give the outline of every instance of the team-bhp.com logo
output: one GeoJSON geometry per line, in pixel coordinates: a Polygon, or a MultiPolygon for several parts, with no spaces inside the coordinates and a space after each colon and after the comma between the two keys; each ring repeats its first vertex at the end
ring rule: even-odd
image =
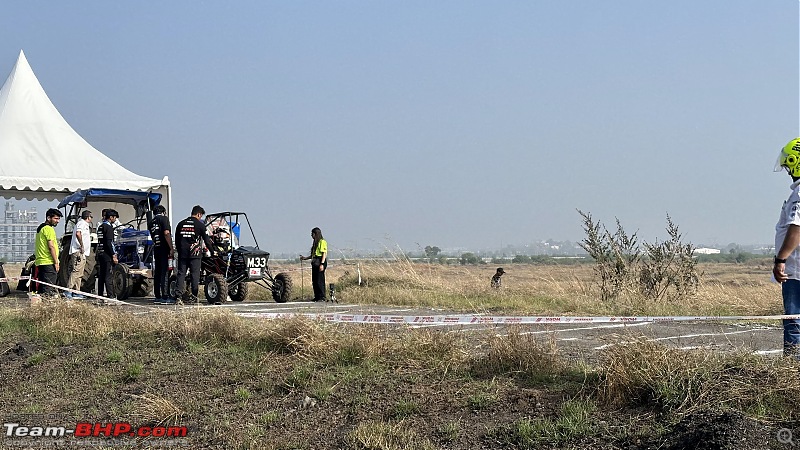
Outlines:
{"type": "Polygon", "coordinates": [[[21,425],[20,423],[8,422],[3,424],[4,436],[9,438],[16,437],[23,438],[46,437],[61,438],[71,436],[78,438],[101,437],[111,437],[115,438],[124,437],[155,438],[180,438],[188,436],[188,429],[184,426],[157,426],[151,427],[147,426],[135,427],[126,422],[104,423],[78,422],[73,429],[62,426],[51,426],[21,425]]]}

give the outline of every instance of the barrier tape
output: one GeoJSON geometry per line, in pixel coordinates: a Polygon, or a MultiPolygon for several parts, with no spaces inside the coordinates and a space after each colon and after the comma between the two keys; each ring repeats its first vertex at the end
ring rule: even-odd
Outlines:
{"type": "Polygon", "coordinates": [[[18,281],[23,280],[29,280],[32,278],[29,276],[20,276],[18,277],[8,277],[0,278],[0,282],[18,281]]]}
{"type": "MultiPolygon", "coordinates": [[[[28,279],[32,282],[54,288],[63,291],[83,296],[86,299],[93,299],[100,303],[107,304],[116,304],[114,305],[124,304],[134,306],[139,306],[116,299],[101,296],[77,290],[71,289],[41,281],[30,277],[19,277],[22,278],[28,279]]],[[[73,300],[81,300],[79,297],[73,300]]],[[[61,300],[68,300],[66,297],[61,300]]]]}
{"type": "Polygon", "coordinates": [[[417,325],[495,325],[504,324],[527,325],[567,324],[606,323],[679,322],[686,321],[727,321],[800,319],[800,314],[792,315],[732,316],[623,316],[618,317],[568,316],[487,316],[465,315],[424,315],[412,316],[369,314],[317,313],[265,313],[237,313],[240,317],[271,319],[277,319],[295,317],[304,317],[332,322],[347,323],[404,324],[417,325]]]}
{"type": "MultiPolygon", "coordinates": [[[[800,320],[800,314],[790,315],[712,316],[548,316],[491,316],[469,315],[407,315],[324,313],[264,312],[242,312],[235,315],[247,318],[258,318],[270,320],[299,317],[338,323],[391,324],[426,325],[499,325],[503,324],[526,325],[611,323],[618,324],[679,322],[720,321],[792,320],[800,320]]],[[[140,307],[144,306],[67,288],[33,279],[29,276],[0,278],[0,282],[5,281],[31,280],[37,283],[109,304],[126,305],[140,307]]],[[[197,305],[186,305],[192,307],[197,305]]]]}

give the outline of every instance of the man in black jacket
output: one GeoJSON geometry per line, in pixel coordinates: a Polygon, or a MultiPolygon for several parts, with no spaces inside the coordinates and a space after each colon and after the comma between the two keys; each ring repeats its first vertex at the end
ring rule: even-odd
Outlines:
{"type": "Polygon", "coordinates": [[[184,219],[177,224],[175,230],[176,247],[178,255],[176,297],[190,303],[196,303],[199,292],[199,284],[201,272],[201,259],[207,248],[214,254],[212,242],[206,231],[206,227],[201,220],[206,211],[201,206],[197,205],[192,208],[191,216],[184,219]],[[186,295],[186,276],[188,270],[191,275],[191,295],[186,295]]]}
{"type": "Polygon", "coordinates": [[[163,205],[158,205],[153,208],[155,215],[149,227],[154,246],[154,292],[155,298],[154,302],[163,304],[165,301],[170,303],[169,286],[168,277],[169,279],[169,261],[174,258],[174,253],[170,221],[166,214],[166,209],[163,205]]]}
{"type": "Polygon", "coordinates": [[[103,297],[105,288],[105,296],[110,298],[115,296],[112,286],[112,276],[111,276],[113,265],[118,263],[118,259],[115,248],[113,244],[114,236],[114,229],[112,225],[118,217],[117,211],[110,209],[106,209],[103,214],[104,216],[102,224],[97,229],[97,234],[98,244],[96,250],[96,255],[98,263],[98,278],[97,295],[103,297]]]}

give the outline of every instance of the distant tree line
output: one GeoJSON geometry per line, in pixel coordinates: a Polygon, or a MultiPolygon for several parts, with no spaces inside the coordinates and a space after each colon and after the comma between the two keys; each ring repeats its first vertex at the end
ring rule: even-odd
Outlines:
{"type": "MultiPolygon", "coordinates": [[[[495,256],[473,252],[464,252],[460,254],[450,255],[443,252],[440,247],[432,245],[426,245],[421,254],[405,253],[400,255],[387,253],[382,256],[389,258],[398,257],[408,261],[447,265],[482,265],[486,264],[499,265],[522,264],[531,265],[567,265],[590,264],[596,261],[585,253],[567,256],[541,255],[531,255],[519,254],[508,256],[495,256]]],[[[750,264],[759,263],[763,261],[771,260],[771,256],[744,251],[738,246],[731,244],[728,250],[717,254],[705,254],[693,255],[692,259],[697,263],[717,263],[750,264]]]]}

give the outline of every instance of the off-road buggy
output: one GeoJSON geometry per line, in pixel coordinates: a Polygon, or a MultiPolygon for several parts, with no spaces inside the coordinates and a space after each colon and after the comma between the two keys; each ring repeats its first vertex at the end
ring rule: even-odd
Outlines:
{"type": "MultiPolygon", "coordinates": [[[[290,276],[285,273],[279,273],[273,276],[268,263],[270,254],[259,248],[255,235],[246,213],[225,211],[206,215],[205,219],[206,231],[214,243],[214,248],[207,251],[201,262],[202,271],[200,281],[204,288],[206,299],[209,303],[225,302],[228,296],[234,301],[244,301],[248,296],[251,283],[259,285],[269,290],[274,300],[279,303],[287,302],[291,294],[292,282],[290,276]],[[242,228],[246,225],[247,229],[246,236],[242,236],[242,228]]],[[[175,298],[176,273],[170,278],[170,292],[175,298]]],[[[191,284],[187,275],[186,286],[191,284]]]]}
{"type": "MultiPolygon", "coordinates": [[[[102,220],[102,209],[112,208],[118,211],[121,224],[115,227],[115,236],[114,243],[119,263],[115,265],[112,271],[112,295],[119,299],[149,296],[152,289],[153,251],[153,243],[147,225],[148,221],[152,219],[152,208],[160,203],[162,196],[158,193],[149,192],[92,188],[94,189],[79,190],[63,199],[57,206],[65,211],[65,232],[61,241],[60,268],[57,284],[65,286],[69,276],[69,248],[73,231],[83,209],[90,209],[94,216],[92,234],[102,220]]],[[[94,292],[97,273],[94,251],[91,251],[86,263],[81,290],[87,292],[94,292]]],[[[96,249],[96,236],[92,237],[92,249],[96,249]]]]}

